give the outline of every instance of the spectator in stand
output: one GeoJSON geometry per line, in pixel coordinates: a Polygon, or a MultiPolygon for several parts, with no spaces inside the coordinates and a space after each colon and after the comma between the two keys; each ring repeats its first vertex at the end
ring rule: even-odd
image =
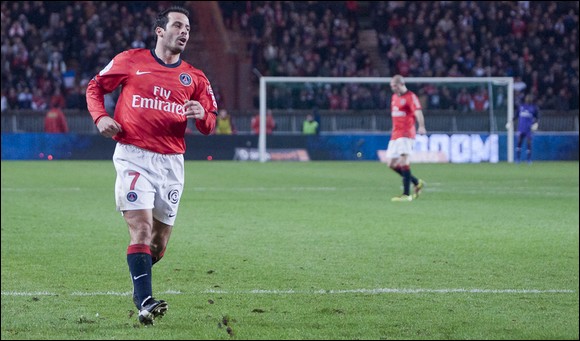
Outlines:
{"type": "Polygon", "coordinates": [[[60,87],[56,87],[50,99],[50,101],[49,106],[52,108],[56,107],[63,108],[66,106],[66,100],[64,96],[62,94],[60,87]]]}
{"type": "Polygon", "coordinates": [[[43,95],[42,89],[36,88],[32,97],[31,104],[31,109],[38,111],[41,111],[46,110],[47,106],[47,102],[43,95]]]}
{"type": "Polygon", "coordinates": [[[66,108],[69,109],[85,109],[87,108],[86,103],[86,98],[83,92],[83,91],[79,85],[75,85],[74,87],[70,89],[68,94],[66,98],[66,108]]]}
{"type": "Polygon", "coordinates": [[[19,107],[18,98],[18,94],[15,88],[13,87],[12,87],[8,89],[7,100],[8,104],[8,108],[13,109],[18,109],[19,107]]]}
{"type": "MultiPolygon", "coordinates": [[[[272,134],[272,133],[276,128],[276,123],[273,117],[272,110],[268,109],[266,115],[266,134],[272,134]]],[[[260,130],[260,114],[258,113],[252,118],[251,123],[252,130],[254,134],[259,134],[260,130]]]]}
{"type": "Polygon", "coordinates": [[[316,135],[318,132],[318,127],[319,125],[312,114],[308,114],[305,119],[303,123],[303,127],[302,131],[304,135],[316,135]]]}
{"type": "Polygon", "coordinates": [[[332,88],[331,92],[330,92],[328,100],[329,104],[329,109],[334,110],[340,110],[342,102],[341,97],[339,94],[339,90],[336,88],[332,88]]]}
{"type": "Polygon", "coordinates": [[[45,126],[45,133],[68,133],[69,129],[65,115],[59,106],[55,106],[46,112],[44,124],[45,126]]]}
{"type": "Polygon", "coordinates": [[[65,72],[67,68],[66,64],[63,59],[62,54],[58,51],[53,51],[49,59],[46,67],[48,72],[52,74],[60,75],[65,72]]]}
{"type": "Polygon", "coordinates": [[[473,111],[483,112],[487,110],[489,107],[489,100],[486,89],[480,88],[479,88],[476,93],[472,95],[470,103],[470,109],[473,111]]]}
{"type": "Polygon", "coordinates": [[[570,106],[568,94],[565,88],[561,88],[558,93],[557,98],[555,109],[561,111],[566,111],[570,110],[570,106]]]}
{"type": "Polygon", "coordinates": [[[546,92],[547,96],[543,98],[546,99],[540,104],[544,110],[555,110],[558,105],[558,99],[556,95],[554,93],[554,89],[551,87],[547,87],[546,92]]]}
{"type": "Polygon", "coordinates": [[[18,108],[21,109],[31,109],[32,101],[32,95],[29,87],[25,87],[18,95],[18,108]]]}
{"type": "Polygon", "coordinates": [[[231,116],[226,109],[219,109],[218,114],[216,121],[216,125],[215,132],[216,135],[230,135],[235,134],[235,128],[231,116]]]}
{"type": "Polygon", "coordinates": [[[2,89],[1,98],[1,112],[4,113],[9,107],[8,103],[8,99],[6,95],[5,96],[5,91],[6,90],[2,89]]]}
{"type": "Polygon", "coordinates": [[[470,108],[470,106],[471,98],[466,88],[462,88],[456,98],[457,107],[460,112],[468,112],[470,108]]]}

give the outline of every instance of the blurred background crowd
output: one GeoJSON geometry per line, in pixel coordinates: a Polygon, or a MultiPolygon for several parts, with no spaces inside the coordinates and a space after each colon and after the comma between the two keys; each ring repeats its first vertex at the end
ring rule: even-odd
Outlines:
{"type": "MultiPolygon", "coordinates": [[[[246,50],[240,52],[255,72],[265,76],[336,76],[367,77],[401,75],[408,77],[515,77],[516,103],[527,93],[532,93],[543,110],[579,110],[578,35],[578,1],[543,2],[523,1],[218,1],[223,23],[228,32],[242,40],[246,50]],[[376,41],[375,47],[367,41],[376,41]]],[[[84,94],[87,82],[107,64],[114,55],[129,48],[154,47],[153,19],[158,11],[172,5],[182,5],[191,9],[190,2],[138,1],[2,1],[1,6],[1,68],[2,112],[9,109],[46,110],[51,107],[86,110],[84,94]]],[[[353,85],[307,87],[296,90],[276,88],[269,99],[270,107],[276,109],[364,109],[370,107],[387,108],[387,95],[383,89],[353,85]]],[[[416,90],[426,108],[452,109],[465,111],[478,110],[487,99],[487,89],[454,89],[425,85],[416,90]]],[[[220,91],[222,85],[208,74],[221,103],[233,112],[237,110],[220,91]]],[[[198,34],[198,24],[192,14],[192,38],[198,34]]],[[[257,77],[249,77],[245,80],[257,88],[257,77]]],[[[114,96],[107,101],[108,108],[114,107],[114,96]]],[[[203,70],[194,59],[187,61],[203,70]]],[[[190,41],[188,49],[200,48],[190,41]]]]}

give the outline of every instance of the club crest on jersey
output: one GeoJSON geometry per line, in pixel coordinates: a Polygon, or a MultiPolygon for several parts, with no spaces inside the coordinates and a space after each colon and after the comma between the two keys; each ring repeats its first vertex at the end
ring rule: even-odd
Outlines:
{"type": "Polygon", "coordinates": [[[172,189],[168,194],[168,198],[172,204],[176,204],[179,200],[179,191],[176,189],[172,189]]]}
{"type": "Polygon", "coordinates": [[[179,75],[179,79],[180,81],[184,86],[188,86],[192,84],[192,79],[190,75],[186,73],[182,73],[179,75]]]}
{"type": "Polygon", "coordinates": [[[129,192],[127,195],[127,200],[130,202],[135,202],[137,200],[138,196],[135,192],[129,192]]]}
{"type": "Polygon", "coordinates": [[[401,105],[405,105],[406,101],[405,99],[401,99],[400,102],[401,105]]]}

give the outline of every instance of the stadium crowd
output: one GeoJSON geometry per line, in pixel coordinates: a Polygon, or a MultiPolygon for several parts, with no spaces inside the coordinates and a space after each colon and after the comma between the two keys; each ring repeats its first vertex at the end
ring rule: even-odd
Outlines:
{"type": "MultiPolygon", "coordinates": [[[[1,5],[1,44],[2,97],[6,99],[6,107],[13,109],[24,109],[43,110],[56,105],[68,109],[86,109],[85,89],[88,81],[106,65],[114,55],[126,49],[153,46],[154,40],[151,24],[161,2],[136,2],[132,1],[116,2],[94,1],[50,2],[44,1],[3,1],[1,5]]],[[[109,101],[108,106],[115,105],[109,101]]]]}
{"type": "MultiPolygon", "coordinates": [[[[227,29],[243,32],[248,42],[248,55],[254,66],[262,75],[279,76],[389,76],[400,74],[406,77],[487,77],[514,76],[516,91],[516,105],[525,93],[534,93],[542,110],[578,110],[578,2],[542,2],[520,1],[484,2],[462,1],[370,1],[365,15],[378,35],[380,56],[387,68],[382,70],[372,62],[368,52],[360,46],[359,37],[361,15],[358,1],[219,1],[227,29]]],[[[116,54],[128,48],[153,47],[154,39],[150,23],[161,6],[166,7],[174,2],[136,2],[76,1],[70,2],[16,1],[1,3],[1,18],[2,108],[43,110],[56,105],[68,109],[87,109],[84,95],[86,84],[116,54]]],[[[293,89],[281,87],[272,89],[270,104],[273,109],[290,108],[351,109],[386,108],[388,99],[385,87],[352,85],[325,85],[293,89]]],[[[453,109],[469,111],[485,109],[488,94],[485,88],[469,89],[426,86],[415,89],[427,108],[453,109]]]]}
{"type": "MultiPolygon", "coordinates": [[[[221,1],[221,5],[228,28],[243,30],[250,38],[249,50],[255,67],[265,76],[354,76],[358,77],[402,75],[408,77],[515,77],[516,106],[526,93],[533,93],[544,110],[578,110],[578,2],[542,2],[520,1],[484,2],[462,1],[370,1],[367,15],[378,35],[380,55],[389,67],[383,74],[372,64],[368,54],[359,44],[360,19],[358,1],[273,1],[251,2],[221,1]]],[[[309,108],[315,105],[321,108],[364,109],[368,107],[385,108],[386,95],[376,87],[369,88],[353,85],[303,89],[288,95],[288,89],[275,89],[273,95],[274,108],[309,108]]],[[[454,89],[425,86],[417,91],[427,108],[452,108],[458,110],[477,110],[486,105],[487,89],[454,89]]]]}

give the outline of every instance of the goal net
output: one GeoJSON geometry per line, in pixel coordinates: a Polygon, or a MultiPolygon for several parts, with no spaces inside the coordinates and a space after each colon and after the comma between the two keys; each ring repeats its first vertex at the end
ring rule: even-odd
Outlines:
{"type": "MultiPolygon", "coordinates": [[[[321,129],[324,134],[355,132],[389,133],[391,129],[390,108],[390,100],[392,93],[390,86],[391,77],[276,77],[264,76],[260,78],[259,93],[259,135],[258,146],[259,160],[263,162],[267,161],[266,111],[271,110],[277,112],[276,122],[288,120],[284,132],[301,133],[301,123],[308,113],[319,112],[322,119],[321,129]]],[[[506,122],[511,121],[514,114],[514,85],[512,77],[406,77],[405,82],[408,89],[416,93],[422,103],[428,135],[434,133],[480,133],[497,135],[506,132],[505,127],[506,122]]],[[[511,127],[507,132],[507,161],[513,162],[514,131],[511,127]]]]}

